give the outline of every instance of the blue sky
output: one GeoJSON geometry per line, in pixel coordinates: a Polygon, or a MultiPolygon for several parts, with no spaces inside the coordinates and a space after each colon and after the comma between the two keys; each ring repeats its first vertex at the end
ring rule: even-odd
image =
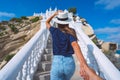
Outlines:
{"type": "Polygon", "coordinates": [[[88,22],[93,28],[98,38],[102,40],[107,41],[113,42],[120,43],[120,0],[0,0],[0,21],[4,20],[8,20],[13,17],[27,16],[31,16],[35,12],[37,13],[44,12],[50,7],[54,9],[56,6],[59,9],[63,9],[61,10],[67,9],[71,7],[76,7],[77,9],[77,14],[82,17],[85,18],[88,22]]]}

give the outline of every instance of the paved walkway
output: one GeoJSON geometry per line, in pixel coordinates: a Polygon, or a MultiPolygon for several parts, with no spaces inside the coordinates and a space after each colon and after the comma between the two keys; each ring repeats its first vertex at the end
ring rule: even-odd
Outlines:
{"type": "Polygon", "coordinates": [[[74,74],[71,80],[83,80],[80,75],[79,73],[80,69],[79,63],[75,54],[73,55],[74,57],[75,62],[76,66],[76,69],[74,74]]]}

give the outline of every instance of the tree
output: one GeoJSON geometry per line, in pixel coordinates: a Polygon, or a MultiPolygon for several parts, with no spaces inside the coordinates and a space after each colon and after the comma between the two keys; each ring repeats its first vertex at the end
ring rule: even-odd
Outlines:
{"type": "Polygon", "coordinates": [[[9,26],[14,33],[18,33],[20,31],[14,26],[16,25],[10,24],[9,25],[9,26]]]}
{"type": "Polygon", "coordinates": [[[73,8],[69,8],[68,11],[74,13],[72,14],[76,14],[77,11],[75,7],[71,7],[73,8]]]}
{"type": "Polygon", "coordinates": [[[5,57],[5,61],[7,61],[7,62],[12,59],[12,57],[16,54],[10,54],[5,57]]]}
{"type": "Polygon", "coordinates": [[[36,17],[30,20],[31,21],[33,22],[31,23],[37,22],[39,19],[39,17],[36,17]]]}
{"type": "Polygon", "coordinates": [[[22,16],[21,19],[25,20],[29,20],[28,19],[26,16],[22,16]]]}

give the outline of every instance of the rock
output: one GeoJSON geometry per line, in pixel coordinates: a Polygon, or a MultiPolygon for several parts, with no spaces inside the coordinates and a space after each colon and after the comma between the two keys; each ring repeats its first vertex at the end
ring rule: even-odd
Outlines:
{"type": "Polygon", "coordinates": [[[5,45],[4,50],[3,48],[0,52],[0,57],[2,60],[2,57],[6,55],[7,54],[8,54],[12,51],[24,44],[26,42],[21,42],[23,43],[19,43],[12,45],[9,44],[5,45]]]}
{"type": "Polygon", "coordinates": [[[30,27],[32,26],[28,25],[18,30],[21,32],[22,31],[30,30],[30,27]]]}
{"type": "Polygon", "coordinates": [[[87,26],[82,26],[82,30],[86,33],[84,34],[90,35],[94,34],[94,32],[92,28],[93,27],[87,26]]]}
{"type": "Polygon", "coordinates": [[[6,39],[2,38],[0,39],[0,43],[4,42],[4,40],[6,39]]]}
{"type": "Polygon", "coordinates": [[[0,69],[8,62],[4,60],[0,65],[0,69]]]}
{"type": "Polygon", "coordinates": [[[108,42],[104,42],[101,46],[103,51],[105,52],[109,52],[110,50],[115,51],[117,48],[117,44],[116,43],[108,42]]]}
{"type": "Polygon", "coordinates": [[[3,43],[0,43],[0,49],[1,49],[5,46],[5,42],[1,42],[3,43]]]}
{"type": "Polygon", "coordinates": [[[23,38],[24,38],[28,35],[25,34],[25,31],[21,32],[20,32],[16,34],[11,35],[10,38],[12,40],[17,40],[23,38]]]}
{"type": "Polygon", "coordinates": [[[20,40],[13,41],[5,45],[4,50],[5,50],[13,46],[19,45],[19,44],[24,42],[24,39],[18,39],[20,40]]]}
{"type": "Polygon", "coordinates": [[[7,41],[1,44],[0,45],[1,45],[0,54],[0,58],[1,58],[5,55],[10,53],[12,51],[19,47],[25,43],[24,39],[20,39],[15,41],[9,41],[8,39],[9,43],[7,43],[7,41]]]}

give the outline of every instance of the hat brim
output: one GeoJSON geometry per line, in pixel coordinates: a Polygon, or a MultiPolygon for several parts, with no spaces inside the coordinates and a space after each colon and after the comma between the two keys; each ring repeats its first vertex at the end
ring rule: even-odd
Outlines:
{"type": "Polygon", "coordinates": [[[53,21],[59,24],[68,24],[73,20],[69,18],[67,20],[63,21],[59,20],[55,17],[54,19],[53,17],[53,21]]]}

